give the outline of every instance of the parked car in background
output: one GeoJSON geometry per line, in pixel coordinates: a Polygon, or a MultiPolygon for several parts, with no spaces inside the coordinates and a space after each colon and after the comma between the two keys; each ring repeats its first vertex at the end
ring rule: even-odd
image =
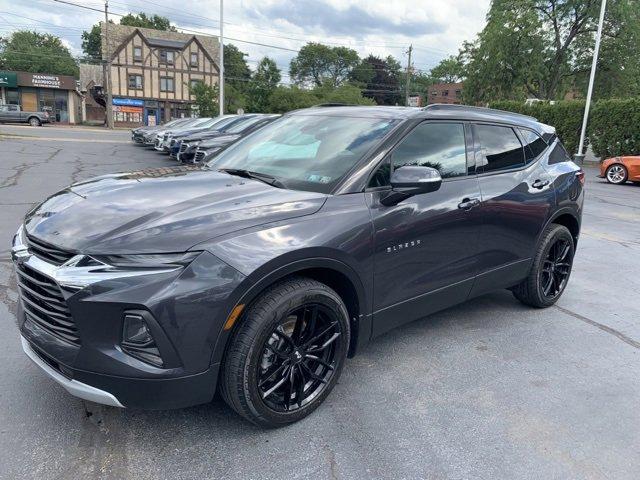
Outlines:
{"type": "Polygon", "coordinates": [[[166,153],[170,153],[172,147],[175,143],[175,137],[186,135],[210,128],[214,125],[227,120],[236,115],[222,115],[224,116],[212,117],[207,117],[198,122],[170,130],[164,132],[161,139],[159,134],[155,146],[156,150],[161,151],[166,153]]]}
{"type": "Polygon", "coordinates": [[[140,144],[144,144],[144,134],[150,133],[154,133],[164,129],[175,127],[182,124],[186,124],[188,122],[196,119],[190,118],[182,118],[180,119],[175,119],[161,125],[151,126],[143,126],[135,128],[131,130],[131,138],[134,143],[140,144]]]}
{"type": "Polygon", "coordinates": [[[235,123],[241,120],[244,116],[234,115],[223,115],[215,118],[213,123],[208,124],[205,128],[200,128],[196,130],[184,130],[173,135],[171,139],[168,151],[171,157],[175,159],[179,151],[181,144],[183,138],[195,135],[209,133],[215,133],[227,126],[235,123]]]}
{"type": "Polygon", "coordinates": [[[39,112],[29,111],[23,111],[20,105],[6,104],[8,105],[0,105],[0,123],[27,123],[32,126],[39,126],[50,122],[50,114],[46,111],[39,112]]]}
{"type": "Polygon", "coordinates": [[[213,131],[206,131],[190,135],[181,140],[177,156],[177,160],[182,163],[194,163],[195,156],[197,147],[203,142],[218,138],[228,137],[227,145],[232,143],[232,138],[236,140],[266,125],[281,115],[258,114],[245,116],[239,121],[228,124],[223,127],[213,131]]]}
{"type": "Polygon", "coordinates": [[[317,107],[288,113],[228,148],[210,164],[105,175],[69,186],[29,211],[13,240],[12,255],[18,279],[19,300],[16,316],[25,353],[53,379],[79,398],[120,407],[165,409],[209,402],[217,391],[237,413],[260,426],[277,427],[305,418],[325,400],[337,382],[348,356],[355,356],[365,343],[397,326],[486,293],[507,287],[524,304],[539,308],[553,306],[568,284],[580,231],[584,193],[584,173],[565,152],[553,128],[522,115],[465,106],[435,105],[422,109],[399,107],[317,107]]]}
{"type": "Polygon", "coordinates": [[[638,156],[621,156],[604,159],[600,163],[600,178],[605,178],[609,183],[616,184],[623,184],[628,181],[638,184],[640,184],[640,155],[638,156]]]}
{"type": "Polygon", "coordinates": [[[191,127],[210,120],[210,117],[198,118],[191,118],[184,122],[174,125],[162,128],[160,128],[144,134],[144,140],[145,144],[152,146],[159,151],[164,151],[162,147],[162,142],[165,137],[172,132],[181,129],[191,127]]]}

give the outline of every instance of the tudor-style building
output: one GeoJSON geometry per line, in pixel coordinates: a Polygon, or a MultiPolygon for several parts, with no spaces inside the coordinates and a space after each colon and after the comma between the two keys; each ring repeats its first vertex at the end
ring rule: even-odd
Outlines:
{"type": "Polygon", "coordinates": [[[208,85],[218,84],[219,73],[217,60],[219,49],[218,38],[212,37],[109,24],[109,45],[106,41],[103,26],[102,47],[104,54],[108,55],[111,63],[111,87],[114,121],[115,125],[151,125],[173,119],[192,115],[192,104],[194,99],[188,88],[196,82],[203,82],[208,85]]]}

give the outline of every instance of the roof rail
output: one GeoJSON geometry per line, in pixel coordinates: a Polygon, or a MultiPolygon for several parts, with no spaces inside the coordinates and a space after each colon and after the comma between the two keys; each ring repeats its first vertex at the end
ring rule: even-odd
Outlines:
{"type": "Polygon", "coordinates": [[[490,113],[493,112],[510,115],[516,117],[524,118],[530,120],[538,122],[538,119],[532,116],[509,111],[489,108],[485,107],[481,107],[457,104],[449,104],[435,103],[423,107],[423,110],[438,109],[465,109],[480,112],[490,113]]]}
{"type": "Polygon", "coordinates": [[[339,103],[335,102],[337,103],[325,103],[314,105],[312,106],[315,107],[332,107],[351,106],[358,106],[357,104],[353,104],[339,103]]]}

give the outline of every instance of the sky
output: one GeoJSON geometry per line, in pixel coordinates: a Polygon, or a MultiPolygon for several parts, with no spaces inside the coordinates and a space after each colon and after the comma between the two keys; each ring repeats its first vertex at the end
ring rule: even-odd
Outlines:
{"type": "MultiPolygon", "coordinates": [[[[264,55],[274,59],[283,72],[283,82],[288,83],[287,73],[290,60],[307,41],[314,41],[353,48],[363,57],[371,53],[380,56],[392,55],[406,66],[408,45],[413,44],[413,65],[417,70],[427,71],[448,55],[455,54],[464,40],[472,40],[483,27],[490,0],[224,0],[224,35],[227,42],[232,43],[248,54],[247,60],[252,70],[264,55]]],[[[0,0],[0,36],[5,36],[15,29],[28,29],[55,34],[60,37],[74,55],[81,55],[81,33],[105,17],[101,13],[49,0],[0,0]]],[[[166,16],[179,29],[215,35],[219,33],[219,0],[109,0],[109,10],[115,13],[142,12],[166,16]]],[[[99,9],[105,8],[101,0],[66,0],[71,2],[99,9]]],[[[117,22],[119,17],[115,14],[112,19],[117,22]]]]}

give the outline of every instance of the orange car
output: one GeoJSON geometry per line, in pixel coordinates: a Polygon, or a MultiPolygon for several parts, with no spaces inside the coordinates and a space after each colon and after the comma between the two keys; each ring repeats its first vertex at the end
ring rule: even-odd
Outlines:
{"type": "Polygon", "coordinates": [[[619,156],[621,157],[616,157],[605,159],[600,162],[600,178],[605,178],[609,183],[618,184],[622,184],[627,181],[631,181],[635,183],[640,183],[640,156],[619,156]]]}

